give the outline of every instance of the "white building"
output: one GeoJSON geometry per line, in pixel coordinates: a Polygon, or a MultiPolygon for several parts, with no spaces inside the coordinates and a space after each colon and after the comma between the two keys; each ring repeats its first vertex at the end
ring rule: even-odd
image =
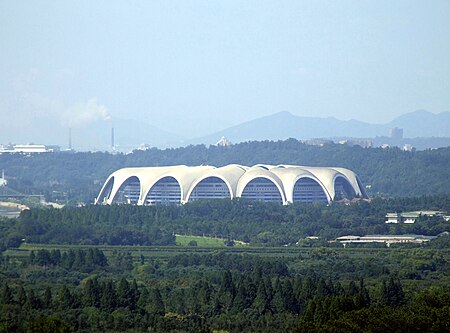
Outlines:
{"type": "Polygon", "coordinates": [[[344,248],[347,244],[356,243],[354,244],[375,243],[385,243],[388,247],[392,244],[399,243],[412,243],[421,244],[430,241],[438,236],[411,235],[375,235],[357,236],[349,235],[336,238],[335,242],[336,241],[343,244],[344,248]]]}
{"type": "Polygon", "coordinates": [[[15,145],[1,146],[0,149],[0,154],[5,153],[18,153],[27,154],[42,153],[53,152],[59,150],[59,146],[49,146],[37,144],[18,144],[20,145],[15,145]]]}
{"type": "Polygon", "coordinates": [[[352,171],[342,168],[309,167],[290,165],[265,165],[261,164],[250,167],[233,164],[217,168],[212,166],[201,166],[189,167],[184,165],[160,167],[125,168],[116,171],[110,175],[104,184],[95,202],[107,204],[124,203],[142,205],[167,204],[183,204],[187,202],[204,199],[227,198],[247,198],[253,200],[286,204],[296,202],[310,203],[315,202],[328,203],[339,198],[367,197],[364,188],[356,175],[352,171]]]}
{"type": "Polygon", "coordinates": [[[415,211],[399,213],[387,213],[386,215],[386,219],[385,223],[402,223],[411,224],[415,223],[418,218],[422,216],[439,216],[444,218],[445,220],[445,212],[439,211],[430,211],[425,210],[421,211],[415,211]]]}
{"type": "Polygon", "coordinates": [[[413,150],[413,146],[410,144],[404,144],[403,149],[402,147],[403,151],[411,152],[413,150]]]}
{"type": "Polygon", "coordinates": [[[215,145],[219,147],[227,147],[232,145],[231,141],[230,141],[224,136],[221,137],[221,138],[215,145]]]}

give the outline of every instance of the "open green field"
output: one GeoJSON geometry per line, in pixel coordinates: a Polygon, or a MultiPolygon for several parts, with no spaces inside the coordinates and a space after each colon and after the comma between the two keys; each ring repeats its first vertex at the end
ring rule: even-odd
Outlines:
{"type": "MultiPolygon", "coordinates": [[[[223,238],[218,238],[202,236],[182,235],[176,235],[176,246],[192,246],[189,242],[196,242],[196,247],[226,247],[227,240],[223,238]]],[[[235,242],[233,246],[240,247],[247,246],[247,244],[240,242],[235,242]]]]}

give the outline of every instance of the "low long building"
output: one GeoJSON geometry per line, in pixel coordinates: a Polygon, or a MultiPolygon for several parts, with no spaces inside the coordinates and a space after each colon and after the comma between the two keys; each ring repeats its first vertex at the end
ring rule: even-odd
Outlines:
{"type": "Polygon", "coordinates": [[[50,146],[38,144],[21,144],[19,145],[8,145],[6,146],[0,145],[0,155],[3,154],[33,154],[46,153],[58,151],[60,150],[60,146],[50,146]]]}
{"type": "Polygon", "coordinates": [[[95,202],[99,204],[116,204],[124,203],[142,205],[169,204],[182,204],[192,201],[204,199],[227,198],[246,198],[253,200],[286,204],[296,202],[310,203],[315,202],[329,203],[338,198],[367,197],[365,190],[355,173],[347,169],[326,167],[310,167],[290,165],[266,165],[260,164],[250,167],[233,164],[217,168],[213,166],[196,166],[192,167],[183,165],[162,167],[150,167],[128,168],[119,169],[110,175],[104,184],[95,202]]]}
{"type": "Polygon", "coordinates": [[[391,244],[400,243],[410,243],[421,244],[429,241],[438,237],[438,236],[411,235],[373,235],[359,236],[349,235],[347,236],[343,236],[336,238],[335,242],[336,241],[343,244],[344,248],[347,244],[355,244],[378,243],[385,243],[388,248],[391,244]]]}

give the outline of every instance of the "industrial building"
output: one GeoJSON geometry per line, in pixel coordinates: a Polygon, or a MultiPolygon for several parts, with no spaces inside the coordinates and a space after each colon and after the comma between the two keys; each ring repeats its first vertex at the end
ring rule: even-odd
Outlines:
{"type": "Polygon", "coordinates": [[[265,165],[261,164],[250,167],[233,164],[221,167],[207,166],[183,166],[125,168],[117,170],[108,177],[95,201],[96,204],[119,204],[123,203],[140,205],[175,204],[182,204],[192,201],[204,199],[229,198],[247,198],[252,200],[285,204],[296,202],[310,203],[319,202],[327,204],[336,199],[357,197],[367,197],[365,190],[355,173],[347,169],[326,167],[310,167],[290,165],[265,165]]]}
{"type": "Polygon", "coordinates": [[[0,154],[27,154],[45,153],[58,151],[60,150],[60,146],[49,146],[38,144],[22,144],[18,145],[8,145],[6,146],[0,145],[0,154]]]}

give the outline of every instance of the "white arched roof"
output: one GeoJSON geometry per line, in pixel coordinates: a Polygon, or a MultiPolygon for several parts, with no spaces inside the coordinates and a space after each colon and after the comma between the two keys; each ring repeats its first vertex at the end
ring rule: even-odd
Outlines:
{"type": "Polygon", "coordinates": [[[173,177],[179,183],[181,192],[180,202],[184,203],[188,201],[193,189],[203,180],[210,177],[216,177],[222,179],[230,191],[230,198],[241,197],[246,185],[255,178],[265,178],[273,182],[278,189],[284,204],[293,201],[293,189],[297,181],[304,177],[312,179],[319,183],[326,195],[329,202],[335,198],[335,182],[340,176],[349,183],[357,195],[365,196],[364,188],[360,188],[356,174],[350,170],[338,167],[315,167],[288,165],[271,165],[261,164],[250,167],[232,164],[217,168],[210,166],[197,166],[191,167],[183,165],[158,167],[123,168],[112,173],[105,182],[95,202],[111,204],[122,184],[130,178],[134,176],[138,178],[140,183],[140,196],[137,204],[144,204],[146,196],[152,187],[160,180],[166,177],[173,177]],[[103,201],[109,181],[113,181],[111,192],[107,200],[103,201]]]}
{"type": "MultiPolygon", "coordinates": [[[[142,172],[147,174],[143,183],[141,194],[139,200],[139,204],[144,204],[147,195],[151,188],[160,180],[167,177],[172,177],[176,179],[180,186],[180,189],[182,189],[182,184],[178,178],[173,175],[177,175],[184,170],[188,169],[188,167],[184,165],[178,165],[180,166],[162,167],[157,167],[157,170],[154,171],[150,170],[142,170],[142,172]]],[[[147,169],[154,169],[152,168],[144,168],[147,169]]],[[[182,200],[182,195],[179,199],[182,200]]]]}
{"type": "Polygon", "coordinates": [[[365,195],[364,190],[365,189],[360,188],[358,183],[356,174],[352,171],[344,168],[335,167],[334,169],[344,175],[347,180],[348,180],[352,187],[354,189],[357,196],[361,196],[361,197],[365,195]]]}
{"type": "Polygon", "coordinates": [[[253,166],[249,169],[258,168],[262,168],[267,170],[271,170],[271,169],[276,167],[275,165],[263,164],[258,164],[253,166]]]}
{"type": "MultiPolygon", "coordinates": [[[[112,182],[114,182],[114,176],[112,175],[110,175],[105,182],[102,187],[99,193],[94,202],[96,204],[100,204],[109,203],[107,202],[108,196],[105,192],[107,188],[109,183],[112,182]]],[[[114,183],[112,183],[113,186],[114,183]]]]}
{"type": "Polygon", "coordinates": [[[320,179],[319,179],[305,167],[291,166],[287,167],[287,166],[282,165],[277,167],[270,170],[270,171],[278,176],[281,180],[283,184],[285,192],[287,202],[292,203],[293,201],[293,193],[295,185],[298,180],[302,178],[309,178],[314,180],[320,185],[326,196],[329,203],[331,201],[331,197],[328,190],[321,181],[320,179]]]}
{"type": "Polygon", "coordinates": [[[192,192],[199,183],[204,180],[211,177],[216,177],[222,180],[227,186],[230,193],[230,200],[236,197],[237,184],[239,180],[246,171],[246,168],[236,164],[233,164],[222,167],[212,169],[202,174],[193,182],[191,187],[186,197],[186,202],[188,202],[192,192]]]}
{"type": "Polygon", "coordinates": [[[283,203],[286,203],[286,198],[284,190],[283,184],[279,177],[270,171],[262,167],[255,167],[249,169],[239,180],[237,187],[236,193],[236,197],[241,197],[246,185],[256,178],[264,178],[269,180],[275,184],[279,191],[283,203]]]}
{"type": "Polygon", "coordinates": [[[177,181],[180,186],[181,194],[181,203],[187,202],[186,198],[190,190],[192,183],[201,175],[215,168],[211,166],[199,166],[191,167],[183,166],[179,167],[175,166],[176,167],[171,167],[150,182],[146,184],[144,190],[141,194],[140,203],[143,204],[148,193],[155,184],[160,180],[167,177],[172,177],[177,181]]]}
{"type": "Polygon", "coordinates": [[[123,183],[130,178],[135,176],[139,179],[140,183],[140,190],[142,194],[142,178],[141,180],[142,174],[141,169],[145,168],[123,168],[116,171],[108,177],[108,179],[102,189],[96,201],[99,202],[103,193],[102,193],[111,178],[114,180],[112,189],[110,194],[106,201],[107,204],[112,204],[113,201],[116,195],[123,183]]]}

